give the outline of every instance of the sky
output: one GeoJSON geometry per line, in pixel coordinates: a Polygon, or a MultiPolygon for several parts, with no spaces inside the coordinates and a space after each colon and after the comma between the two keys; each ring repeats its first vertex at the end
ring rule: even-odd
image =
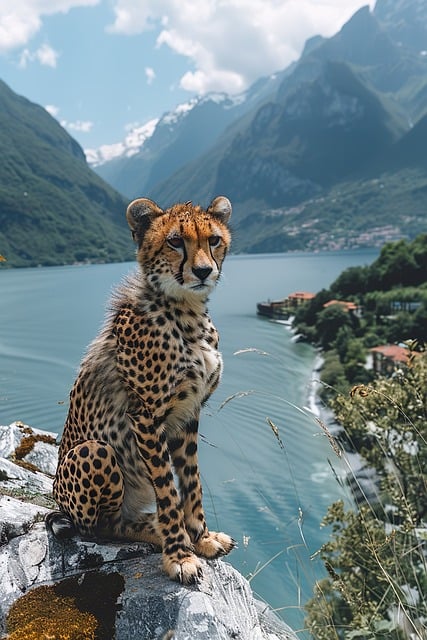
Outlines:
{"type": "Polygon", "coordinates": [[[144,125],[149,129],[155,119],[194,97],[211,91],[235,94],[245,90],[257,79],[283,69],[300,56],[306,39],[317,34],[328,36],[335,34],[357,9],[368,4],[373,8],[373,0],[0,0],[0,78],[15,92],[46,108],[87,151],[121,142],[135,128],[144,125]]]}

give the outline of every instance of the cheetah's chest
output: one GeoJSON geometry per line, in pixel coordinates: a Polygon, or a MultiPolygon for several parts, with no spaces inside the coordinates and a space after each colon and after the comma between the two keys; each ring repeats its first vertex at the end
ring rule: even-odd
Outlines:
{"type": "Polygon", "coordinates": [[[171,395],[167,421],[170,426],[176,426],[192,418],[197,416],[203,403],[207,400],[219,383],[222,367],[222,357],[216,347],[217,341],[216,331],[209,323],[187,333],[181,333],[179,343],[179,350],[180,356],[173,374],[173,383],[171,387],[171,395]]]}
{"type": "Polygon", "coordinates": [[[186,355],[178,365],[177,380],[172,393],[170,417],[168,419],[168,423],[185,420],[197,415],[203,403],[207,400],[218,384],[222,368],[222,359],[220,353],[207,343],[202,341],[197,347],[187,348],[186,355]]]}

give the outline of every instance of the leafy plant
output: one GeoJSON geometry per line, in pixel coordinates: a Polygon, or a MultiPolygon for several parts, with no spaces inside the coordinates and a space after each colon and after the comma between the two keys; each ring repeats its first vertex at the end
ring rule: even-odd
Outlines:
{"type": "Polygon", "coordinates": [[[366,464],[376,470],[380,481],[380,503],[376,506],[367,504],[357,509],[345,509],[342,500],[332,504],[322,523],[331,528],[331,539],[319,551],[329,575],[316,584],[315,595],[306,607],[308,628],[315,640],[342,640],[386,638],[392,640],[421,640],[426,638],[427,604],[424,596],[427,591],[426,530],[427,506],[427,401],[425,391],[427,384],[427,358],[423,355],[416,355],[406,370],[390,379],[378,379],[368,386],[360,385],[354,388],[350,396],[339,396],[333,407],[349,441],[355,443],[366,464]]]}

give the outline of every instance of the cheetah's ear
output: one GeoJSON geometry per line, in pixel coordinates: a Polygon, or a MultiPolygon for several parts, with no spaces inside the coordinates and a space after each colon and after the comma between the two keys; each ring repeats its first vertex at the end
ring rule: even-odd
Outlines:
{"type": "Polygon", "coordinates": [[[164,211],[153,201],[147,198],[140,198],[131,202],[127,208],[126,216],[134,241],[141,241],[152,220],[156,217],[163,215],[164,211]]]}
{"type": "Polygon", "coordinates": [[[229,220],[231,216],[232,210],[232,206],[230,201],[227,197],[223,196],[217,196],[211,203],[208,208],[207,212],[213,215],[217,218],[222,222],[226,224],[229,220]]]}

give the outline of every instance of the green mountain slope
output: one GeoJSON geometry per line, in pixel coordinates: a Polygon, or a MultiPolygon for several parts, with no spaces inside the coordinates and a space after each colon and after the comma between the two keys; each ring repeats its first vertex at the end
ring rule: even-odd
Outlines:
{"type": "Polygon", "coordinates": [[[391,112],[387,110],[378,98],[345,63],[326,62],[320,66],[315,79],[299,85],[294,91],[286,94],[283,99],[260,109],[248,129],[235,139],[220,163],[217,178],[217,189],[222,188],[233,199],[240,201],[254,198],[262,193],[267,206],[293,205],[317,194],[324,188],[333,185],[360,170],[371,156],[383,152],[402,132],[398,121],[391,112]]]}
{"type": "Polygon", "coordinates": [[[425,115],[416,125],[366,165],[363,171],[353,175],[351,180],[343,180],[318,196],[291,206],[284,206],[251,213],[238,222],[234,235],[234,246],[237,251],[256,252],[349,249],[373,246],[381,246],[384,242],[406,237],[411,239],[427,231],[427,118],[425,115]]]}
{"type": "Polygon", "coordinates": [[[44,109],[17,95],[0,81],[0,253],[8,260],[1,266],[28,266],[66,264],[80,261],[109,262],[130,259],[133,251],[124,215],[126,204],[122,197],[110,187],[88,167],[82,149],[44,109]]]}
{"type": "Polygon", "coordinates": [[[239,251],[256,252],[282,251],[291,250],[349,249],[372,246],[380,246],[385,242],[405,237],[411,239],[427,231],[427,156],[425,152],[427,145],[427,115],[409,131],[388,148],[366,167],[366,171],[350,180],[341,182],[317,197],[308,200],[293,207],[281,207],[251,214],[239,222],[235,231],[235,246],[239,251]]]}
{"type": "Polygon", "coordinates": [[[337,185],[320,196],[301,203],[293,207],[283,207],[252,213],[238,222],[233,235],[235,251],[253,253],[288,251],[344,250],[371,247],[380,247],[386,242],[404,238],[412,239],[420,233],[427,233],[427,173],[416,167],[381,174],[376,178],[354,180],[337,185]]]}

